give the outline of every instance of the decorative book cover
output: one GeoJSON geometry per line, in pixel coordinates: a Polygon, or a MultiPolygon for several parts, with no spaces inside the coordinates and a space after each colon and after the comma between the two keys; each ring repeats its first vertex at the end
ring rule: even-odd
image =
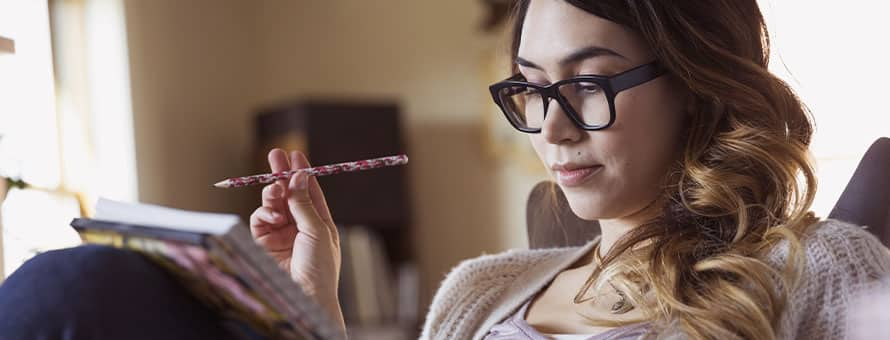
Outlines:
{"type": "Polygon", "coordinates": [[[78,232],[85,243],[100,244],[139,252],[170,272],[194,295],[226,319],[235,320],[244,327],[240,330],[245,337],[254,339],[256,334],[269,339],[333,339],[337,337],[337,329],[316,303],[254,242],[247,229],[236,215],[193,212],[143,204],[130,204],[100,199],[95,218],[75,218],[71,224],[78,232]]]}

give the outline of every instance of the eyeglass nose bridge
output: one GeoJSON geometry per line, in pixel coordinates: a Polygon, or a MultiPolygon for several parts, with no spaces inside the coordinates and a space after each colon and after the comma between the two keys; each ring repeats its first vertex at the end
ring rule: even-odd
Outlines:
{"type": "Polygon", "coordinates": [[[543,101],[543,121],[546,121],[549,109],[549,106],[551,99],[557,99],[547,94],[542,93],[543,98],[542,103],[543,101]]]}
{"type": "Polygon", "coordinates": [[[567,101],[558,90],[558,86],[552,86],[539,90],[540,95],[542,96],[543,110],[542,127],[548,116],[550,101],[555,100],[563,113],[574,125],[581,127],[580,123],[574,118],[567,107],[569,105],[567,101]]]}

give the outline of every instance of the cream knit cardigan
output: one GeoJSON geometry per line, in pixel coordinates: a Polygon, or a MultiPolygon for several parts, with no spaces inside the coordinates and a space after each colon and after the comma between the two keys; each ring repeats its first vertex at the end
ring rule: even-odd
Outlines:
{"type": "MultiPolygon", "coordinates": [[[[516,249],[463,261],[447,275],[438,290],[428,311],[420,339],[481,339],[491,327],[508,316],[550,282],[561,272],[590,251],[597,242],[598,237],[583,246],[532,250],[516,249]]],[[[887,280],[878,280],[890,274],[890,251],[877,239],[863,228],[836,220],[829,219],[820,222],[802,238],[806,259],[804,275],[780,321],[779,339],[842,339],[847,337],[846,313],[859,294],[887,285],[887,280]]],[[[775,266],[784,262],[787,255],[787,243],[774,246],[767,260],[775,266]]]]}

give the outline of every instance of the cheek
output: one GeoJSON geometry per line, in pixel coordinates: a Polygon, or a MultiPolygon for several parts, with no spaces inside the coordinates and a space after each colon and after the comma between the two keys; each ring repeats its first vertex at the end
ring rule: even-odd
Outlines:
{"type": "Polygon", "coordinates": [[[543,145],[547,142],[543,139],[542,134],[529,134],[528,137],[531,145],[539,159],[543,162],[546,162],[546,156],[544,153],[546,149],[543,145]]]}
{"type": "Polygon", "coordinates": [[[620,179],[626,189],[633,196],[654,194],[652,190],[658,190],[662,180],[678,157],[683,144],[681,137],[684,120],[684,102],[664,91],[659,92],[657,87],[651,87],[645,90],[620,94],[616,99],[616,121],[608,139],[603,139],[603,148],[613,165],[612,174],[620,179]]]}
{"type": "Polygon", "coordinates": [[[626,149],[629,153],[629,157],[638,158],[642,160],[648,159],[655,163],[671,162],[678,156],[677,152],[682,144],[681,135],[685,118],[685,103],[683,96],[665,88],[669,82],[664,81],[659,83],[645,84],[640,87],[640,91],[631,91],[627,93],[621,93],[616,99],[616,124],[622,132],[618,138],[622,148],[626,149]]]}

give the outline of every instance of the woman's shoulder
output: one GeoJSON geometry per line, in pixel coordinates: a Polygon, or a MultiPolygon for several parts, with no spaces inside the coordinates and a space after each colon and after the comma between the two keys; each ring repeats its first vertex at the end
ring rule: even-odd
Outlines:
{"type": "MultiPolygon", "coordinates": [[[[787,331],[793,331],[797,338],[844,338],[849,331],[844,317],[855,307],[853,302],[887,285],[887,281],[881,279],[890,276],[890,251],[865,227],[833,219],[826,219],[810,227],[800,238],[804,267],[786,312],[787,331]]],[[[788,259],[787,242],[773,251],[782,259],[788,259]]]]}
{"type": "Polygon", "coordinates": [[[807,274],[815,278],[842,281],[852,286],[872,283],[876,280],[890,275],[890,251],[875,235],[868,231],[869,226],[861,226],[834,219],[828,219],[820,222],[808,231],[801,239],[806,258],[807,274]]]}
{"type": "Polygon", "coordinates": [[[578,249],[576,246],[571,248],[527,249],[511,249],[493,254],[486,254],[461,261],[448,272],[440,286],[437,295],[450,296],[452,291],[459,291],[470,293],[475,290],[485,290],[511,281],[525,272],[534,268],[540,263],[554,257],[563,256],[578,249]]]}
{"type": "MultiPolygon", "coordinates": [[[[820,272],[830,269],[847,269],[853,271],[867,267],[883,271],[890,272],[890,251],[872,234],[867,230],[868,226],[861,226],[834,219],[826,219],[816,223],[810,227],[801,235],[799,240],[801,244],[807,271],[820,272]]],[[[771,251],[769,257],[774,262],[785,262],[788,256],[788,242],[780,242],[771,251]]]]}
{"type": "Polygon", "coordinates": [[[462,261],[450,270],[441,283],[434,296],[428,311],[421,338],[464,338],[468,335],[460,333],[467,330],[458,326],[481,318],[492,306],[502,291],[524,273],[537,267],[544,261],[578,250],[578,246],[573,248],[527,249],[512,249],[494,254],[486,254],[462,261]]]}
{"type": "Polygon", "coordinates": [[[488,275],[501,275],[518,274],[527,269],[542,261],[576,251],[580,247],[567,247],[563,248],[531,249],[511,249],[501,252],[493,254],[483,254],[477,257],[464,260],[454,267],[447,276],[456,276],[461,277],[465,276],[488,275]]]}
{"type": "Polygon", "coordinates": [[[819,222],[804,235],[802,239],[808,260],[806,261],[818,269],[832,267],[836,269],[843,269],[837,265],[845,265],[850,270],[854,270],[861,273],[880,271],[876,274],[890,274],[890,250],[873,234],[868,230],[869,226],[861,226],[834,219],[827,219],[819,222]]]}
{"type": "MultiPolygon", "coordinates": [[[[810,339],[837,338],[845,338],[849,331],[844,318],[851,308],[851,303],[885,285],[887,281],[881,279],[890,275],[890,251],[873,235],[864,227],[833,219],[828,219],[812,224],[800,238],[803,266],[800,279],[794,289],[782,321],[783,338],[806,338],[810,339]]],[[[768,259],[777,269],[783,268],[789,258],[788,241],[783,241],[772,249],[768,259]]]]}
{"type": "Polygon", "coordinates": [[[801,239],[810,243],[833,241],[842,244],[845,242],[863,242],[881,244],[879,240],[868,230],[871,227],[858,225],[835,219],[829,218],[817,222],[806,231],[801,239]]]}

